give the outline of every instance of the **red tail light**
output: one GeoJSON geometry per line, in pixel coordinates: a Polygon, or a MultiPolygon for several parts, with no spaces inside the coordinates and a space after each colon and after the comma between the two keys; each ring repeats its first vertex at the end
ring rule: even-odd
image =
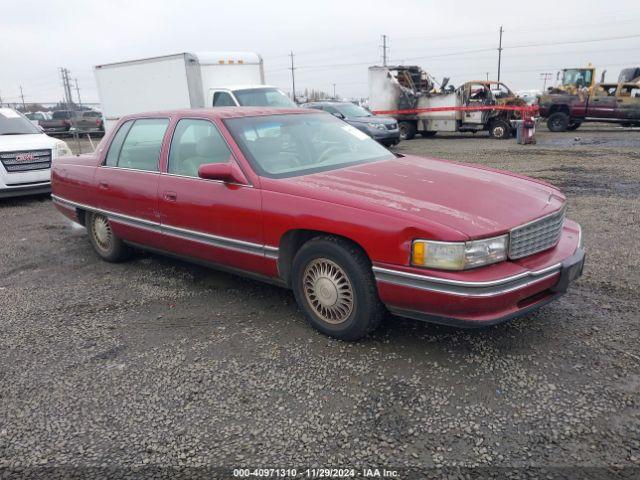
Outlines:
{"type": "Polygon", "coordinates": [[[100,126],[101,125],[101,121],[102,120],[98,119],[96,121],[96,126],[100,126]]]}

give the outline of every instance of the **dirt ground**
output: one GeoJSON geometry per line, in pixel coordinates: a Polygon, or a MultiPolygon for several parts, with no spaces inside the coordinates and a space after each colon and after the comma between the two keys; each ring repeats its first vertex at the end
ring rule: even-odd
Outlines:
{"type": "MultiPolygon", "coordinates": [[[[485,475],[578,478],[636,478],[640,473],[640,304],[640,131],[586,124],[576,132],[555,135],[540,128],[536,145],[524,146],[479,135],[445,136],[403,142],[396,150],[476,163],[523,173],[558,185],[568,194],[568,216],[582,224],[587,254],[585,274],[564,297],[527,317],[486,329],[469,331],[390,317],[372,337],[352,344],[328,339],[307,326],[289,291],[150,254],[141,254],[125,264],[109,264],[96,259],[83,229],[73,226],[55,211],[48,197],[0,200],[0,475],[67,475],[72,470],[88,476],[134,477],[145,472],[163,476],[202,472],[197,467],[385,467],[399,469],[401,479],[436,475],[437,469],[419,473],[415,469],[448,468],[454,479],[484,471],[485,475]]],[[[231,478],[231,470],[208,470],[209,478],[231,478]]]]}

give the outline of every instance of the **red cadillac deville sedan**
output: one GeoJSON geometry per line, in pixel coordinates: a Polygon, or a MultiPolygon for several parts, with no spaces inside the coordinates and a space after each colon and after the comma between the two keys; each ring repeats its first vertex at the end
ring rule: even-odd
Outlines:
{"type": "Polygon", "coordinates": [[[133,247],[144,248],[254,277],[290,288],[310,324],[327,335],[349,340],[360,338],[375,329],[387,310],[398,315],[458,326],[487,326],[530,312],[565,293],[569,284],[581,274],[584,261],[580,225],[565,218],[565,196],[553,186],[515,174],[443,160],[394,154],[352,126],[326,113],[304,109],[225,108],[148,113],[125,117],[103,140],[94,154],[56,158],[52,170],[53,201],[63,214],[86,227],[91,244],[100,257],[111,262],[125,260],[133,247]]]}

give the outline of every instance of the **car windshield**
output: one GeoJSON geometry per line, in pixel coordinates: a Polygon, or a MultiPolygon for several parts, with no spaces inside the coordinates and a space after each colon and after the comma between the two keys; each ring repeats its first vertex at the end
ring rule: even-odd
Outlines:
{"type": "Polygon", "coordinates": [[[0,108],[0,135],[38,134],[43,133],[35,126],[25,117],[12,109],[6,108],[0,108]]]}
{"type": "Polygon", "coordinates": [[[236,90],[233,92],[241,106],[256,106],[273,107],[294,108],[298,106],[282,92],[275,88],[252,88],[254,89],[236,90]]]}
{"type": "Polygon", "coordinates": [[[352,126],[326,113],[312,114],[292,114],[251,117],[243,117],[224,120],[236,142],[259,174],[271,178],[279,178],[296,176],[341,168],[360,163],[394,159],[395,155],[364,133],[352,126]]]}
{"type": "Polygon", "coordinates": [[[363,108],[351,103],[346,103],[342,104],[334,104],[333,106],[341,113],[346,117],[369,117],[373,116],[371,112],[363,108]]]}

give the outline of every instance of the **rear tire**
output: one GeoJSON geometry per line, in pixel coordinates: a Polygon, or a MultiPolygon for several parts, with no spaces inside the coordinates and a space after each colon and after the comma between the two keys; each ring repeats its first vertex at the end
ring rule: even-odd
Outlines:
{"type": "Polygon", "coordinates": [[[570,119],[569,115],[563,112],[556,112],[549,116],[547,120],[547,126],[550,131],[555,132],[562,132],[567,131],[570,123],[570,119]]]}
{"type": "Polygon", "coordinates": [[[414,138],[416,134],[417,130],[416,126],[414,122],[407,121],[399,122],[400,136],[401,140],[410,140],[414,138]]]}
{"type": "Polygon", "coordinates": [[[512,134],[512,128],[509,122],[505,120],[501,119],[496,119],[492,121],[490,129],[490,135],[494,138],[503,140],[511,138],[512,134]]]}
{"type": "Polygon", "coordinates": [[[362,250],[346,240],[329,236],[313,238],[303,245],[294,258],[292,268],[292,286],[296,300],[307,320],[314,328],[328,336],[348,341],[358,340],[376,329],[384,316],[385,310],[379,298],[375,281],[369,260],[362,250]]]}
{"type": "Polygon", "coordinates": [[[90,242],[93,248],[100,258],[109,262],[120,262],[129,258],[131,254],[131,250],[113,231],[107,217],[101,214],[93,213],[88,213],[87,216],[86,226],[90,242]]]}

